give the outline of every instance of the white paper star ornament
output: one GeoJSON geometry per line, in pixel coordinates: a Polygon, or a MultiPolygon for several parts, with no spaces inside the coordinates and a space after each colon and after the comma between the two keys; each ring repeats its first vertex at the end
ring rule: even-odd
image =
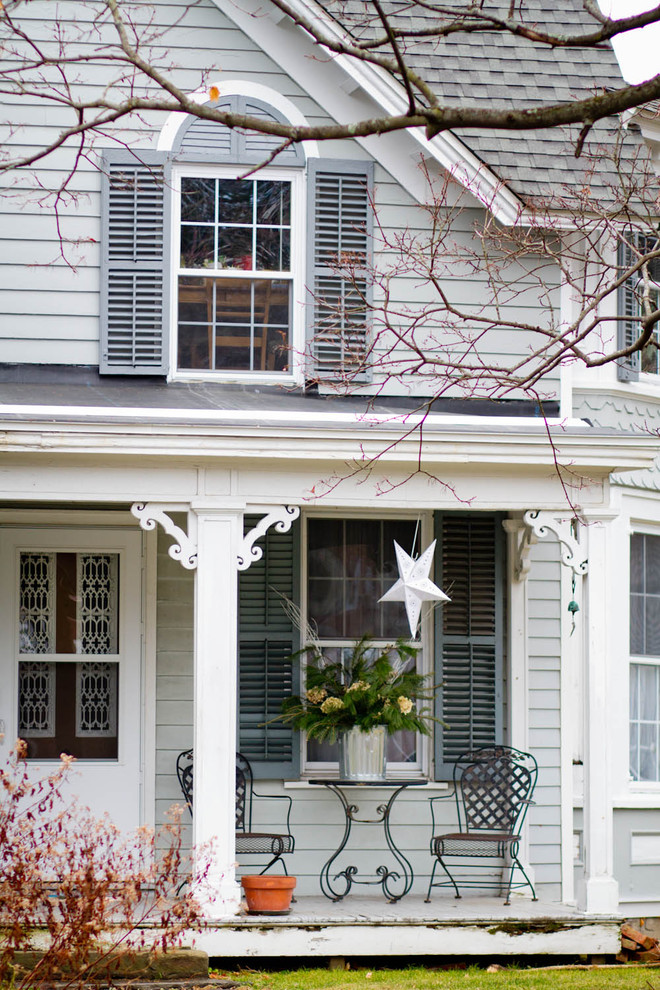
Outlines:
{"type": "Polygon", "coordinates": [[[427,600],[450,601],[449,597],[429,579],[429,574],[436,546],[435,539],[416,561],[409,555],[394,541],[398,567],[400,577],[394,585],[380,598],[378,602],[401,601],[405,603],[411,634],[415,636],[420,618],[422,602],[427,600]]]}

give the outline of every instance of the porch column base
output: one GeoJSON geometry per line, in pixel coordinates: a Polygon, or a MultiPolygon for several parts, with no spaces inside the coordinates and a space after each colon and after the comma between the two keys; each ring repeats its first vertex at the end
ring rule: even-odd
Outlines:
{"type": "Polygon", "coordinates": [[[584,890],[584,905],[581,906],[585,913],[601,915],[606,914],[619,914],[619,884],[612,876],[586,878],[584,890]]]}
{"type": "Polygon", "coordinates": [[[203,920],[211,922],[234,916],[238,913],[242,897],[240,885],[233,878],[234,869],[224,871],[215,883],[212,875],[208,875],[202,889],[196,891],[202,914],[203,920]],[[231,873],[231,878],[227,875],[231,873]]]}

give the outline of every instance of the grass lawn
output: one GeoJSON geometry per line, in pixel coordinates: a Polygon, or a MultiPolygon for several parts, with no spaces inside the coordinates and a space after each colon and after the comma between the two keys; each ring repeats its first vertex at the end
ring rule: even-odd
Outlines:
{"type": "Polygon", "coordinates": [[[365,990],[660,990],[660,968],[630,965],[621,967],[578,969],[520,969],[513,967],[490,973],[477,969],[443,971],[416,967],[396,970],[355,968],[348,971],[330,971],[326,969],[301,969],[291,972],[263,973],[244,970],[240,973],[222,973],[239,981],[244,980],[255,990],[348,990],[359,987],[365,990]]]}

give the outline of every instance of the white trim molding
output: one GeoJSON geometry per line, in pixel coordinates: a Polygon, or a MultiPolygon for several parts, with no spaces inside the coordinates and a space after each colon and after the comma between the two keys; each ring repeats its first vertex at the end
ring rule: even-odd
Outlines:
{"type": "MultiPolygon", "coordinates": [[[[281,113],[291,124],[302,127],[309,126],[308,120],[293,102],[273,88],[250,80],[239,78],[224,78],[217,76],[209,79],[206,85],[189,94],[189,99],[200,106],[210,101],[209,91],[213,87],[217,88],[221,98],[234,95],[249,97],[262,101],[281,113]]],[[[174,111],[169,114],[159,134],[157,151],[172,151],[178,132],[190,117],[187,113],[174,111]]],[[[306,157],[320,157],[319,144],[315,141],[306,141],[304,147],[306,157]]]]}
{"type": "Polygon", "coordinates": [[[252,563],[259,561],[263,556],[263,548],[255,545],[256,541],[265,535],[268,529],[273,525],[278,533],[284,533],[289,531],[293,522],[300,517],[300,508],[296,506],[281,506],[249,506],[249,512],[254,513],[266,513],[259,523],[245,535],[240,543],[237,558],[237,567],[240,572],[248,569],[252,563]]]}
{"type": "Polygon", "coordinates": [[[188,504],[167,503],[135,502],[131,507],[131,513],[138,521],[142,529],[146,531],[152,531],[156,529],[157,523],[161,525],[165,532],[176,540],[168,549],[169,556],[180,563],[185,569],[192,570],[197,569],[197,526],[196,517],[190,512],[188,504]],[[187,533],[170,518],[169,512],[186,512],[188,521],[188,529],[187,533]]]}
{"type": "Polygon", "coordinates": [[[521,528],[511,532],[515,541],[514,552],[515,556],[514,573],[516,581],[524,580],[529,572],[531,547],[540,540],[554,534],[562,546],[562,564],[572,569],[576,576],[582,576],[588,573],[587,554],[579,538],[573,535],[571,523],[571,519],[558,517],[553,512],[537,509],[524,512],[521,528]]]}

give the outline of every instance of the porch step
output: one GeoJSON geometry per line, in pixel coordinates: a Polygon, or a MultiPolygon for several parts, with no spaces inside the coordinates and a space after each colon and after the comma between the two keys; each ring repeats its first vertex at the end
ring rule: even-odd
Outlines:
{"type": "Polygon", "coordinates": [[[238,916],[221,923],[208,925],[194,937],[194,944],[212,957],[241,958],[270,957],[451,956],[472,957],[555,956],[615,956],[620,950],[620,918],[586,916],[560,904],[540,904],[522,899],[505,908],[501,900],[492,898],[439,899],[428,906],[420,898],[409,897],[391,906],[381,898],[348,898],[336,905],[324,899],[301,897],[295,906],[295,913],[285,917],[238,916]]]}
{"type": "MultiPolygon", "coordinates": [[[[161,981],[168,987],[200,986],[200,981],[208,982],[209,957],[205,951],[186,947],[170,950],[113,952],[108,957],[102,956],[95,973],[94,967],[90,972],[89,983],[99,982],[107,985],[109,979],[118,987],[124,979],[131,982],[131,988],[137,988],[139,984],[134,980],[141,980],[152,989],[161,981]]],[[[32,971],[43,955],[39,949],[15,953],[13,967],[23,973],[32,971]]],[[[101,955],[96,953],[90,956],[90,960],[101,955]]],[[[61,975],[66,975],[64,966],[61,975]]],[[[219,985],[213,981],[214,988],[219,985]]]]}

